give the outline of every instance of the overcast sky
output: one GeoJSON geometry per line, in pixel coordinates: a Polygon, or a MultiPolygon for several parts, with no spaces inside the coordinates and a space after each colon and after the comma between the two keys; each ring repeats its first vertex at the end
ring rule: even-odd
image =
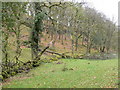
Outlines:
{"type": "MultiPolygon", "coordinates": [[[[118,3],[120,0],[82,0],[88,2],[88,5],[92,7],[93,7],[100,12],[104,13],[108,19],[109,17],[111,21],[114,16],[114,22],[118,22],[118,3]]],[[[73,0],[76,1],[82,1],[80,0],[73,0]]]]}
{"type": "Polygon", "coordinates": [[[97,10],[103,13],[109,18],[110,18],[111,21],[114,16],[114,22],[117,22],[118,20],[118,3],[120,0],[83,0],[89,2],[91,6],[92,6],[97,10]]]}

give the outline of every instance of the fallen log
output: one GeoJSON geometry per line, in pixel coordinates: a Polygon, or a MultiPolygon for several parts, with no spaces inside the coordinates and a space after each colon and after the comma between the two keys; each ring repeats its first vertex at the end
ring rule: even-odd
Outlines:
{"type": "MultiPolygon", "coordinates": [[[[54,40],[51,40],[53,41],[49,42],[47,46],[42,50],[40,50],[41,52],[34,60],[40,60],[40,58],[45,51],[50,47],[50,44],[51,46],[54,40]]],[[[39,50],[38,50],[38,51],[39,51],[39,50]]]]}
{"type": "Polygon", "coordinates": [[[53,54],[54,54],[64,57],[64,55],[56,52],[46,50],[46,52],[53,54]]]}
{"type": "Polygon", "coordinates": [[[32,60],[40,60],[40,58],[44,52],[45,52],[58,55],[62,57],[63,58],[69,58],[71,57],[63,54],[65,53],[60,54],[62,53],[59,53],[52,51],[47,50],[52,44],[54,41],[53,39],[51,42],[49,42],[47,46],[42,50],[43,49],[38,49],[39,52],[40,50],[40,54],[32,60]]]}
{"type": "MultiPolygon", "coordinates": [[[[65,55],[63,54],[65,53],[60,53],[48,50],[45,51],[45,52],[58,55],[62,57],[63,58],[67,57],[68,58],[71,56],[65,55]]],[[[39,51],[42,51],[40,48],[39,51]]]]}

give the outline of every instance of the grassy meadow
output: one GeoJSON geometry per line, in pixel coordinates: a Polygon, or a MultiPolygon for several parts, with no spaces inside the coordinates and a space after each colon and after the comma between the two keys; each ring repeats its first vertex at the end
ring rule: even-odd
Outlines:
{"type": "Polygon", "coordinates": [[[40,2],[34,2],[30,3],[29,1],[23,3],[19,2],[8,2],[2,3],[1,13],[2,17],[2,25],[1,29],[2,29],[0,36],[1,36],[1,61],[2,59],[1,65],[2,71],[1,69],[0,81],[1,79],[0,87],[7,88],[117,88],[120,83],[118,75],[118,53],[119,55],[118,48],[118,32],[119,28],[113,16],[110,20],[110,18],[102,12],[98,10],[94,7],[89,4],[88,0],[57,0],[54,2],[47,0],[40,2]]]}
{"type": "Polygon", "coordinates": [[[24,73],[18,74],[12,77],[5,80],[5,82],[3,82],[3,88],[117,88],[118,86],[118,61],[117,59],[107,60],[93,60],[75,59],[60,59],[60,60],[49,63],[43,63],[38,67],[35,68],[31,70],[27,73],[24,73]]]}

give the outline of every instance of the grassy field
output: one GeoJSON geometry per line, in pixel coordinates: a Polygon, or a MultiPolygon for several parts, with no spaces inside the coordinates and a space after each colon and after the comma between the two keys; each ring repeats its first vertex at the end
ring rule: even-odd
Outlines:
{"type": "Polygon", "coordinates": [[[3,83],[3,88],[114,88],[118,87],[118,61],[117,59],[109,60],[89,60],[71,59],[62,59],[60,60],[55,62],[49,63],[44,63],[39,66],[39,67],[32,69],[29,73],[25,73],[19,74],[6,80],[7,81],[3,83]]]}

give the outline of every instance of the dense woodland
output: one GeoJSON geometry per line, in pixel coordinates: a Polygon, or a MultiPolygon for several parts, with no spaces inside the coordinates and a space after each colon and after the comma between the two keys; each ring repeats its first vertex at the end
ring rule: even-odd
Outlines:
{"type": "Polygon", "coordinates": [[[33,67],[39,66],[41,62],[43,62],[47,60],[54,60],[53,61],[60,58],[78,58],[84,59],[82,58],[93,59],[105,59],[112,58],[113,54],[117,54],[118,45],[118,41],[117,43],[118,37],[118,32],[116,24],[105,16],[105,15],[97,11],[93,8],[87,7],[87,3],[83,2],[77,3],[79,2],[66,2],[63,1],[59,2],[3,2],[2,5],[2,57],[2,74],[3,78],[7,78],[18,73],[25,71],[27,71],[33,67]],[[30,56],[29,58],[27,54],[31,55],[30,56]],[[26,58],[22,58],[23,55],[26,58]]]}

